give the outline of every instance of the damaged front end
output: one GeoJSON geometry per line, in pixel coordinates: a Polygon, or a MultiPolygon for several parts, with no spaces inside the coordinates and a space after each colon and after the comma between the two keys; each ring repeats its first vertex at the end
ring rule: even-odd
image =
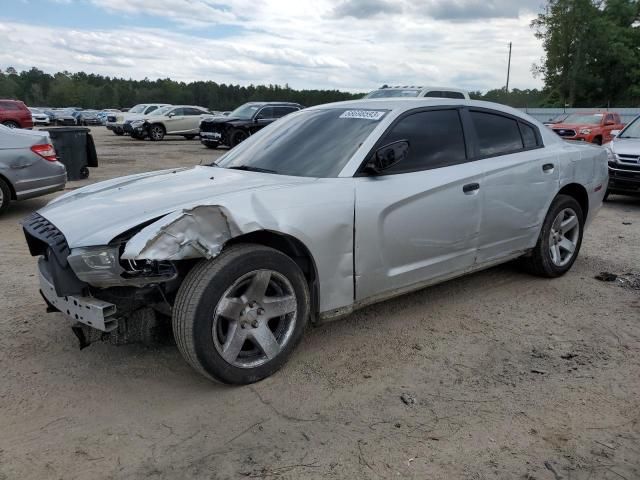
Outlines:
{"type": "Polygon", "coordinates": [[[97,340],[107,340],[116,343],[146,342],[152,335],[149,330],[166,330],[158,321],[164,317],[166,325],[171,314],[173,300],[179,286],[180,269],[184,267],[171,261],[143,259],[138,260],[121,258],[126,244],[126,237],[117,238],[112,244],[99,247],[69,249],[64,235],[46,219],[38,214],[34,214],[22,223],[31,255],[39,256],[38,267],[40,290],[50,312],[60,312],[73,322],[73,331],[79,337],[81,349],[97,340]],[[142,311],[147,311],[144,323],[136,321],[142,311]],[[148,311],[156,320],[150,321],[148,311]]]}

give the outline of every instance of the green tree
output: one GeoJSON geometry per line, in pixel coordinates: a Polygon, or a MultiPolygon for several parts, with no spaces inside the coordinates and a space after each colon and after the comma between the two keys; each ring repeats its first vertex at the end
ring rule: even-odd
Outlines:
{"type": "Polygon", "coordinates": [[[545,10],[532,23],[536,37],[542,40],[545,53],[542,63],[533,67],[534,74],[543,75],[548,103],[568,104],[572,106],[605,106],[609,104],[637,104],[638,94],[637,88],[640,70],[640,26],[640,0],[548,0],[545,10]]]}

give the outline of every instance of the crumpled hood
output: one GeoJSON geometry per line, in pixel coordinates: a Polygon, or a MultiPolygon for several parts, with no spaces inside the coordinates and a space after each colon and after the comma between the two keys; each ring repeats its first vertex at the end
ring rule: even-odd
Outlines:
{"type": "Polygon", "coordinates": [[[313,182],[313,178],[295,177],[201,166],[189,169],[178,169],[159,171],[123,177],[87,186],[59,197],[37,212],[56,226],[65,236],[70,248],[106,244],[120,234],[143,223],[163,216],[172,212],[205,204],[215,204],[223,199],[229,205],[229,197],[236,195],[249,195],[262,189],[273,189],[313,182]]]}

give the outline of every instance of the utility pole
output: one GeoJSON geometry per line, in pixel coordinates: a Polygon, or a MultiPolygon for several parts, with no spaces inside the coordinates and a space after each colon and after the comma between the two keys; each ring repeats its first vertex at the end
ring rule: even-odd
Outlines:
{"type": "Polygon", "coordinates": [[[510,70],[511,65],[512,47],[512,42],[510,42],[509,45],[508,67],[507,72],[506,91],[506,93],[509,93],[510,70]]]}

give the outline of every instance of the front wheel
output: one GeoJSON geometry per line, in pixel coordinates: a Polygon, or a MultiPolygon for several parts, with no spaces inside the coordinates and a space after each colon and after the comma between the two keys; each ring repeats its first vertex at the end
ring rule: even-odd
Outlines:
{"type": "Polygon", "coordinates": [[[249,384],[270,376],[283,365],[301,339],[309,317],[309,295],[306,280],[296,263],[286,255],[274,249],[258,245],[245,244],[230,247],[213,260],[202,261],[190,271],[179,290],[174,307],[173,329],[178,347],[187,362],[199,372],[208,378],[230,384],[249,384]]]}
{"type": "Polygon", "coordinates": [[[2,123],[5,126],[12,129],[20,128],[20,127],[16,122],[12,121],[6,121],[2,123]]]}
{"type": "Polygon", "coordinates": [[[565,274],[571,267],[577,258],[581,245],[583,233],[584,219],[582,208],[574,198],[566,195],[558,195],[552,203],[543,224],[539,239],[530,257],[524,259],[525,266],[532,273],[543,277],[554,278],[565,274]]]}
{"type": "Polygon", "coordinates": [[[156,125],[151,125],[149,128],[149,136],[152,141],[160,141],[164,138],[165,134],[165,130],[163,126],[159,124],[154,124],[156,125]]]}
{"type": "Polygon", "coordinates": [[[233,132],[232,132],[230,136],[231,140],[231,144],[230,147],[232,148],[236,146],[241,143],[248,138],[248,133],[243,130],[237,130],[233,132]]]}

